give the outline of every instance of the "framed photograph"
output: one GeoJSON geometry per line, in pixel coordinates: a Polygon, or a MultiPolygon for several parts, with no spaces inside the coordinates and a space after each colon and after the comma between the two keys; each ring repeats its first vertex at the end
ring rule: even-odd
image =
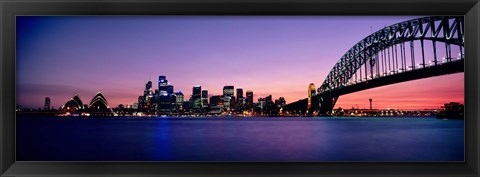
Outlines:
{"type": "Polygon", "coordinates": [[[272,176],[283,175],[292,176],[371,175],[394,176],[478,176],[478,67],[478,1],[417,2],[411,3],[391,0],[383,2],[280,1],[276,2],[256,1],[242,2],[142,1],[83,2],[79,1],[53,2],[2,1],[2,86],[1,169],[3,176],[69,175],[194,176],[272,176]]]}

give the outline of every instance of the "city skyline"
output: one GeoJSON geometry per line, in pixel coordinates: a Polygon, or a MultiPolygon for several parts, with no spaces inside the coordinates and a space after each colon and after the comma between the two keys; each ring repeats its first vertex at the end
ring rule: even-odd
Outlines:
{"type": "MultiPolygon", "coordinates": [[[[149,77],[154,84],[157,75],[167,75],[177,91],[181,90],[187,99],[191,95],[191,88],[195,85],[199,85],[211,95],[222,95],[222,87],[228,85],[254,91],[254,103],[259,98],[271,95],[275,98],[285,97],[287,103],[291,103],[307,97],[307,85],[313,82],[318,87],[333,65],[350,47],[373,31],[415,17],[177,17],[166,17],[17,17],[17,104],[34,107],[42,107],[45,97],[52,97],[51,104],[54,108],[62,105],[75,93],[87,97],[99,91],[105,94],[112,106],[135,103],[149,77]],[[342,33],[329,38],[323,34],[322,25],[337,25],[342,33]],[[341,26],[350,23],[362,23],[364,27],[367,20],[367,28],[345,29],[341,26]],[[163,47],[155,48],[156,41],[163,47]],[[331,44],[337,50],[329,50],[331,44]],[[321,39],[327,39],[322,44],[321,39]],[[131,58],[142,58],[137,60],[131,58]]],[[[439,107],[447,102],[454,101],[463,103],[463,73],[425,79],[396,84],[363,91],[340,97],[336,107],[350,108],[354,105],[361,107],[369,107],[368,99],[373,98],[374,108],[426,108],[439,107]],[[418,94],[408,97],[404,94],[408,90],[418,90],[418,94]],[[450,82],[437,82],[442,80],[450,82]]]]}

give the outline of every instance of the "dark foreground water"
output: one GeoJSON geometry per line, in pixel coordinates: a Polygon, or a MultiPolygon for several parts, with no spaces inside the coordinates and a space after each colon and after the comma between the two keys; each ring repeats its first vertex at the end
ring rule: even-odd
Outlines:
{"type": "Polygon", "coordinates": [[[193,118],[79,118],[59,118],[17,117],[17,161],[24,161],[464,161],[464,120],[440,120],[433,118],[193,118]]]}

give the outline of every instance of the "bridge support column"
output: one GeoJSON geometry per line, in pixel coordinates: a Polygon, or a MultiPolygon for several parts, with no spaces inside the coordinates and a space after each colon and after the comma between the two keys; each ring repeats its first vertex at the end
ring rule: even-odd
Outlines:
{"type": "Polygon", "coordinates": [[[339,96],[327,94],[323,94],[318,96],[318,112],[319,110],[318,115],[321,116],[328,116],[332,114],[332,111],[336,102],[337,101],[339,96]]]}

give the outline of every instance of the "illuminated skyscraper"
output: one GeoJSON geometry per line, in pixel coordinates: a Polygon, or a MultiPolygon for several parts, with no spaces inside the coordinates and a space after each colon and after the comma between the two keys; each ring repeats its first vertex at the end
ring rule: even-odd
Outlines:
{"type": "Polygon", "coordinates": [[[175,93],[176,97],[176,104],[178,105],[182,105],[184,101],[184,96],[182,92],[180,91],[175,93]]]}
{"type": "Polygon", "coordinates": [[[146,84],[144,92],[144,96],[147,102],[148,101],[153,97],[152,85],[152,82],[150,81],[149,80],[146,84]]]}
{"type": "Polygon", "coordinates": [[[223,96],[234,96],[234,86],[224,86],[223,89],[223,96]]]}
{"type": "Polygon", "coordinates": [[[210,113],[217,114],[224,112],[223,111],[223,96],[221,95],[218,95],[210,97],[210,113]]]}
{"type": "Polygon", "coordinates": [[[159,76],[158,84],[158,88],[160,95],[164,96],[165,95],[172,95],[173,93],[173,85],[171,85],[169,84],[167,78],[166,80],[166,76],[159,76]]]}
{"type": "Polygon", "coordinates": [[[201,95],[202,104],[202,108],[207,108],[208,106],[208,90],[202,90],[201,95]]]}
{"type": "Polygon", "coordinates": [[[197,85],[198,86],[194,86],[192,90],[192,96],[190,101],[191,101],[192,108],[194,112],[200,112],[201,107],[202,109],[201,94],[201,86],[197,85]]]}
{"type": "Polygon", "coordinates": [[[314,83],[311,83],[308,88],[308,108],[306,109],[310,110],[311,108],[312,102],[312,98],[315,96],[316,92],[315,86],[314,83]]]}
{"type": "Polygon", "coordinates": [[[158,85],[159,89],[161,86],[165,86],[168,85],[168,79],[167,81],[166,76],[159,76],[158,85]]]}
{"type": "Polygon", "coordinates": [[[234,101],[232,98],[234,95],[234,86],[224,86],[223,89],[223,106],[225,111],[230,111],[232,109],[232,105],[231,102],[234,101]]]}

